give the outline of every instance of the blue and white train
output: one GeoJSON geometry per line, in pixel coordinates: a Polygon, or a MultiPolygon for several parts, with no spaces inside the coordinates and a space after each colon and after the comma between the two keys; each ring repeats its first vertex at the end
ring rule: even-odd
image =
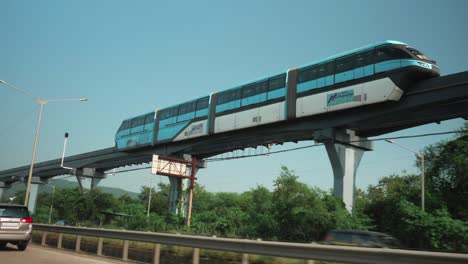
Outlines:
{"type": "Polygon", "coordinates": [[[226,90],[153,112],[124,120],[115,135],[116,148],[120,150],[126,150],[165,143],[180,141],[280,122],[289,121],[330,112],[390,101],[398,101],[411,84],[420,80],[439,76],[440,72],[436,62],[428,58],[416,49],[398,41],[386,41],[357,49],[297,68],[292,69],[226,90]]]}

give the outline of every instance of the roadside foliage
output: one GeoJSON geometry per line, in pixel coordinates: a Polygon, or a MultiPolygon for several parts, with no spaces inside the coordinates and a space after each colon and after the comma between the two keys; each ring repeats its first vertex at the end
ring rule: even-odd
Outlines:
{"type": "MultiPolygon", "coordinates": [[[[320,241],[328,230],[339,229],[371,230],[390,234],[399,239],[406,248],[468,252],[468,133],[461,133],[452,139],[428,146],[423,151],[426,158],[426,211],[421,211],[421,175],[375,175],[381,178],[377,184],[368,186],[367,190],[355,190],[355,206],[352,214],[346,210],[343,203],[332,195],[332,191],[323,191],[300,182],[297,174],[285,166],[280,167],[280,175],[274,182],[273,191],[261,185],[242,193],[208,192],[203,186],[195,185],[192,225],[188,229],[183,218],[168,214],[169,185],[161,183],[151,189],[150,211],[148,216],[149,187],[142,187],[137,199],[126,195],[117,197],[99,190],[57,189],[53,198],[49,192],[39,193],[38,206],[34,218],[36,223],[48,223],[51,203],[53,205],[52,222],[61,221],[68,225],[95,226],[132,230],[141,230],[157,232],[172,232],[215,236],[298,242],[320,241]]],[[[24,192],[19,192],[14,196],[20,199],[24,196],[24,192]]],[[[414,166],[422,166],[417,159],[414,166]]],[[[468,122],[464,129],[468,129],[468,122]]]]}

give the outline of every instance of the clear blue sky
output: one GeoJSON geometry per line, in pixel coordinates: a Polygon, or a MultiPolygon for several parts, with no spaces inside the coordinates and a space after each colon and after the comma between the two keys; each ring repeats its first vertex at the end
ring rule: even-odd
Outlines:
{"type": "MultiPolygon", "coordinates": [[[[0,18],[0,78],[9,82],[39,97],[51,99],[88,97],[90,101],[82,103],[52,103],[46,104],[37,153],[37,162],[61,157],[64,131],[70,133],[67,154],[72,155],[114,146],[114,134],[122,119],[178,103],[310,62],[341,52],[379,41],[389,39],[403,41],[416,47],[438,62],[443,75],[468,70],[467,51],[468,2],[462,1],[199,1],[26,1],[2,0],[0,4],[2,11],[0,18]]],[[[267,157],[209,163],[209,168],[199,172],[199,182],[211,191],[245,191],[259,184],[271,187],[283,164],[296,171],[302,182],[327,190],[333,186],[332,170],[324,146],[267,157]]],[[[30,161],[39,106],[30,98],[3,85],[0,88],[0,158],[0,170],[27,165],[30,161]]],[[[378,181],[381,177],[406,170],[410,173],[419,173],[414,166],[414,154],[384,142],[378,142],[373,152],[366,153],[358,170],[357,186],[363,188],[378,181]]],[[[100,185],[120,187],[132,191],[138,191],[141,185],[148,183],[150,171],[140,171],[108,177],[100,185]]],[[[461,126],[464,120],[457,119],[437,124],[432,124],[387,135],[409,135],[453,130],[461,126]]],[[[403,139],[400,143],[416,150],[450,136],[403,139]]],[[[291,143],[276,149],[285,149],[299,146],[291,143]]]]}

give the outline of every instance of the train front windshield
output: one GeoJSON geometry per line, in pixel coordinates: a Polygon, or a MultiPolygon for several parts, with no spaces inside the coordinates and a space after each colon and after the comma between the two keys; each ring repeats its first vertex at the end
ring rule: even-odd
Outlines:
{"type": "Polygon", "coordinates": [[[432,63],[436,63],[437,62],[429,58],[419,51],[413,48],[409,47],[407,47],[407,49],[412,55],[421,60],[432,63]]]}

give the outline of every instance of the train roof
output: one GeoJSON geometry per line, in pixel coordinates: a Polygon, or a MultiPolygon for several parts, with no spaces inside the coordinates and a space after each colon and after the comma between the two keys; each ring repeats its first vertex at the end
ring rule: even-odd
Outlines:
{"type": "Polygon", "coordinates": [[[283,70],[285,71],[278,72],[274,74],[270,74],[270,75],[255,79],[256,80],[253,80],[241,83],[230,88],[219,91],[217,93],[231,90],[236,89],[249,84],[253,84],[259,82],[264,81],[268,79],[282,75],[287,73],[287,70],[283,70]]]}
{"type": "Polygon", "coordinates": [[[203,99],[210,96],[209,94],[207,95],[201,96],[194,99],[188,100],[181,103],[176,104],[172,105],[162,108],[158,108],[157,110],[163,110],[171,108],[177,106],[187,103],[193,102],[198,100],[203,99]]]}
{"type": "Polygon", "coordinates": [[[409,45],[407,44],[399,41],[391,40],[386,40],[384,41],[383,41],[371,44],[358,48],[351,50],[327,57],[327,58],[315,61],[314,62],[299,66],[298,68],[302,68],[310,66],[317,64],[320,64],[341,57],[345,56],[362,51],[364,51],[372,49],[376,47],[388,44],[403,45],[409,45]]]}
{"type": "MultiPolygon", "coordinates": [[[[360,51],[364,51],[370,49],[380,46],[388,44],[403,45],[407,45],[407,44],[399,41],[391,40],[387,40],[383,41],[371,44],[355,49],[334,55],[305,65],[300,66],[299,68],[307,67],[313,65],[318,64],[338,58],[344,56],[352,54],[360,51]]],[[[231,90],[236,89],[245,85],[250,84],[256,83],[279,75],[284,74],[288,72],[288,70],[284,70],[286,71],[281,71],[264,77],[249,81],[236,85],[230,88],[219,91],[219,92],[223,92],[231,90]]]]}
{"type": "Polygon", "coordinates": [[[154,111],[150,112],[149,112],[135,116],[130,117],[123,120],[122,119],[122,123],[125,121],[134,119],[140,117],[145,116],[149,114],[153,114],[156,112],[154,111]]]}

